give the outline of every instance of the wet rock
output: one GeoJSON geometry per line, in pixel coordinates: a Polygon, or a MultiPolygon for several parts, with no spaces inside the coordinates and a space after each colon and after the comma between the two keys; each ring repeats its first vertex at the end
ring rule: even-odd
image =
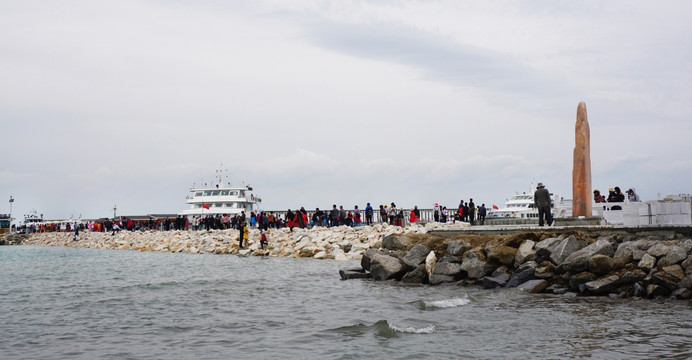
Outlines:
{"type": "Polygon", "coordinates": [[[507,282],[506,287],[513,288],[518,286],[530,280],[534,279],[535,269],[531,268],[527,268],[522,271],[516,273],[512,275],[509,281],[507,282]]]}
{"type": "Polygon", "coordinates": [[[593,274],[588,272],[582,272],[569,277],[569,286],[571,290],[580,291],[581,286],[582,286],[588,282],[594,281],[597,277],[593,274]]]}
{"type": "Polygon", "coordinates": [[[620,284],[629,284],[637,282],[645,278],[646,277],[646,273],[639,269],[632,269],[634,270],[630,270],[623,272],[620,276],[620,281],[619,279],[620,284]]]}
{"type": "Polygon", "coordinates": [[[684,288],[682,288],[674,291],[671,295],[677,299],[682,300],[686,300],[692,298],[692,290],[684,288]]]}
{"type": "Polygon", "coordinates": [[[550,286],[544,290],[548,293],[551,293],[559,295],[569,292],[569,289],[556,284],[554,284],[550,286]]]}
{"type": "Polygon", "coordinates": [[[416,244],[402,259],[403,263],[410,268],[415,268],[419,265],[423,264],[427,255],[431,250],[427,246],[420,244],[416,244]]]}
{"type": "MultiPolygon", "coordinates": [[[[503,265],[496,269],[491,275],[493,277],[498,277],[502,275],[508,274],[509,270],[506,266],[503,265]]],[[[508,278],[509,280],[509,277],[508,278]]]]}
{"type": "Polygon", "coordinates": [[[678,285],[681,289],[682,288],[692,289],[692,276],[690,275],[688,275],[688,276],[682,279],[678,285]]]}
{"type": "Polygon", "coordinates": [[[382,239],[382,245],[385,249],[392,250],[400,250],[405,248],[410,245],[410,241],[406,235],[393,234],[386,236],[382,239]]]}
{"type": "Polygon", "coordinates": [[[488,260],[497,262],[504,265],[508,266],[512,266],[515,256],[517,249],[507,246],[502,245],[489,248],[486,253],[488,260]]]}
{"type": "Polygon", "coordinates": [[[672,265],[681,262],[687,258],[687,251],[680,246],[670,246],[664,257],[659,260],[658,265],[661,266],[672,265]]]}
{"type": "Polygon", "coordinates": [[[583,241],[579,240],[573,235],[571,235],[560,242],[557,246],[553,248],[551,253],[549,257],[552,262],[557,265],[562,264],[567,257],[581,249],[586,247],[586,245],[583,241]]]}
{"type": "Polygon", "coordinates": [[[590,272],[596,275],[603,275],[609,273],[613,269],[614,265],[614,260],[608,256],[598,254],[600,255],[595,255],[588,259],[588,268],[590,272]]]}
{"type": "Polygon", "coordinates": [[[658,296],[664,296],[669,295],[671,291],[665,287],[654,284],[649,284],[646,288],[646,297],[651,298],[658,296]]]}
{"type": "Polygon", "coordinates": [[[456,281],[454,277],[453,276],[438,274],[434,274],[430,276],[428,282],[432,285],[438,285],[444,283],[451,283],[456,281]]]}
{"type": "Polygon", "coordinates": [[[543,291],[548,287],[549,283],[546,280],[538,279],[536,280],[530,280],[518,286],[517,285],[517,290],[532,293],[539,293],[543,291]]]}
{"type": "Polygon", "coordinates": [[[537,256],[536,252],[533,248],[536,243],[531,240],[525,240],[520,246],[517,251],[515,255],[514,265],[516,266],[520,265],[526,261],[535,260],[537,256]]]}
{"type": "Polygon", "coordinates": [[[550,279],[554,277],[554,272],[556,268],[554,264],[549,261],[545,261],[535,268],[535,272],[534,275],[536,278],[545,279],[550,279]]]}
{"type": "MultiPolygon", "coordinates": [[[[372,278],[375,280],[385,280],[402,277],[405,273],[405,269],[401,261],[397,258],[378,251],[369,251],[365,253],[369,258],[369,270],[372,278]]],[[[367,266],[363,266],[364,269],[368,270],[367,266]]]]}
{"type": "Polygon", "coordinates": [[[614,252],[610,243],[606,240],[601,239],[573,253],[567,257],[561,265],[566,270],[572,272],[580,272],[588,269],[588,260],[595,255],[605,255],[611,257],[613,256],[614,252]]]}
{"type": "Polygon", "coordinates": [[[438,262],[435,267],[433,274],[452,276],[456,281],[464,277],[465,273],[462,269],[460,264],[447,262],[443,263],[438,262]]]}
{"type": "Polygon", "coordinates": [[[410,271],[403,276],[401,280],[404,283],[414,283],[419,284],[427,282],[428,276],[424,264],[420,264],[422,265],[417,266],[414,270],[410,271]]]}
{"type": "Polygon", "coordinates": [[[507,279],[509,276],[508,274],[504,274],[507,275],[503,278],[488,277],[484,277],[481,283],[482,286],[486,289],[493,289],[499,287],[503,287],[507,284],[507,279]]]}
{"type": "Polygon", "coordinates": [[[656,272],[651,278],[651,282],[655,284],[663,287],[669,290],[675,290],[678,286],[679,280],[673,276],[664,272],[656,272]]]}
{"type": "Polygon", "coordinates": [[[466,251],[471,249],[471,244],[467,241],[450,241],[447,247],[447,251],[450,256],[462,256],[466,251]]]}
{"type": "Polygon", "coordinates": [[[371,276],[363,269],[343,269],[338,271],[342,280],[357,279],[369,278],[371,276]]]}
{"type": "Polygon", "coordinates": [[[586,289],[591,292],[595,294],[606,294],[616,289],[619,285],[619,277],[616,275],[612,275],[607,277],[606,277],[585,283],[586,289]]]}
{"type": "Polygon", "coordinates": [[[656,265],[656,261],[657,261],[655,257],[647,253],[642,258],[637,265],[638,267],[647,271],[651,270],[656,265]]]}

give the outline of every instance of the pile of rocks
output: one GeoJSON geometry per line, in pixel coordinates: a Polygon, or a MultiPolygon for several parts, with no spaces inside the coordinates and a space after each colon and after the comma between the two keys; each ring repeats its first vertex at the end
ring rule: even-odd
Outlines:
{"type": "Polygon", "coordinates": [[[368,249],[361,260],[361,268],[340,271],[342,279],[369,278],[376,280],[394,279],[409,283],[422,283],[434,285],[444,283],[477,284],[489,289],[500,287],[514,288],[533,293],[542,292],[572,296],[580,295],[607,295],[611,297],[632,297],[653,298],[661,296],[682,299],[692,299],[692,239],[664,239],[653,236],[639,239],[611,235],[594,238],[588,235],[577,233],[559,235],[546,233],[529,233],[481,238],[477,236],[461,236],[451,239],[429,239],[424,243],[417,243],[404,235],[389,235],[382,240],[383,249],[368,249]]]}
{"type": "Polygon", "coordinates": [[[260,232],[256,229],[250,229],[248,243],[241,249],[238,241],[239,231],[233,230],[187,231],[122,231],[115,233],[80,232],[76,242],[73,233],[40,233],[25,235],[20,242],[25,245],[75,247],[146,251],[197,253],[226,254],[236,254],[245,256],[306,257],[321,259],[350,260],[360,260],[367,249],[380,248],[384,237],[395,234],[402,235],[422,235],[434,230],[460,230],[469,224],[456,222],[456,224],[429,223],[424,225],[416,224],[403,227],[378,224],[372,226],[350,227],[344,226],[328,228],[318,227],[307,229],[294,228],[292,232],[288,228],[270,229],[268,236],[269,244],[262,250],[260,246],[260,232]]]}

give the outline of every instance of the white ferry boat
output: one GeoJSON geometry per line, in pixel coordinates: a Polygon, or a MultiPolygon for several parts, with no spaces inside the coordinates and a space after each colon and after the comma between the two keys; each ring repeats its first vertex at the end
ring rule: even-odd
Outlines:
{"type": "MultiPolygon", "coordinates": [[[[512,218],[527,219],[538,218],[538,209],[534,207],[534,194],[536,190],[534,183],[531,183],[529,192],[515,193],[508,199],[503,208],[490,210],[488,214],[487,218],[512,218]]],[[[551,200],[551,211],[554,218],[571,216],[571,211],[572,203],[571,199],[563,199],[550,192],[551,200]]]]}
{"type": "Polygon", "coordinates": [[[193,194],[187,196],[186,202],[191,207],[182,211],[179,215],[187,216],[226,215],[231,215],[240,214],[243,210],[249,216],[250,212],[259,210],[259,204],[262,198],[252,193],[253,189],[250,185],[232,186],[228,183],[224,184],[223,180],[224,176],[221,170],[217,170],[217,176],[216,183],[211,185],[205,183],[204,186],[198,187],[194,185],[189,191],[193,194]]]}

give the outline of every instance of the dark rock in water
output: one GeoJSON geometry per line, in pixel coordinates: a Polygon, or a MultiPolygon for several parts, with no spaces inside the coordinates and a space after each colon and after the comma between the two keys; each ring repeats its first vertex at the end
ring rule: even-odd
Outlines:
{"type": "Polygon", "coordinates": [[[370,276],[371,275],[363,271],[360,271],[344,270],[338,270],[342,280],[357,279],[369,278],[370,276]]]}
{"type": "Polygon", "coordinates": [[[438,274],[434,274],[429,277],[429,283],[432,285],[438,285],[444,283],[449,283],[454,282],[456,281],[454,277],[453,276],[438,274]]]}
{"type": "Polygon", "coordinates": [[[585,283],[586,289],[595,294],[606,294],[616,289],[619,285],[619,277],[616,275],[612,275],[610,276],[585,283]]]}
{"type": "Polygon", "coordinates": [[[638,283],[634,283],[633,288],[633,296],[637,297],[644,298],[646,297],[647,293],[646,289],[641,285],[638,283]]]}
{"type": "Polygon", "coordinates": [[[535,279],[537,280],[530,280],[522,284],[517,287],[518,290],[533,293],[539,293],[546,289],[548,286],[548,282],[545,280],[539,279],[535,279]]]}
{"type": "Polygon", "coordinates": [[[559,295],[569,292],[569,289],[555,284],[546,288],[546,292],[547,292],[559,295]]]}
{"type": "MultiPolygon", "coordinates": [[[[405,269],[402,262],[397,258],[382,252],[376,251],[378,250],[370,251],[373,249],[367,251],[363,258],[363,259],[368,258],[367,265],[369,265],[369,269],[372,278],[376,280],[380,280],[397,279],[403,276],[405,272],[405,269]]],[[[361,263],[364,269],[368,269],[366,266],[366,262],[362,260],[361,263]]]]}
{"type": "Polygon", "coordinates": [[[686,277],[681,280],[678,286],[681,288],[692,289],[692,275],[686,277]]]}
{"type": "Polygon", "coordinates": [[[673,296],[677,299],[684,300],[686,300],[692,298],[692,290],[684,288],[682,288],[674,291],[672,295],[673,296]]]}
{"type": "Polygon", "coordinates": [[[587,246],[583,241],[577,239],[574,235],[570,235],[570,236],[564,239],[555,247],[550,250],[552,250],[549,256],[550,260],[555,264],[558,265],[562,264],[565,259],[570,255],[575,252],[587,246]]]}
{"type": "Polygon", "coordinates": [[[535,270],[532,268],[528,268],[520,272],[513,274],[508,282],[507,281],[506,287],[511,288],[516,287],[534,278],[535,270]]]}
{"type": "Polygon", "coordinates": [[[597,275],[603,275],[609,273],[613,269],[614,265],[614,260],[608,256],[604,255],[597,254],[588,259],[588,271],[597,275]]]}
{"type": "Polygon", "coordinates": [[[445,262],[461,264],[462,262],[462,258],[454,256],[445,256],[441,258],[436,262],[439,263],[445,262]]]}
{"type": "Polygon", "coordinates": [[[462,256],[467,250],[471,249],[471,244],[467,241],[450,241],[447,247],[447,251],[450,256],[462,256]]]}
{"type": "Polygon", "coordinates": [[[582,285],[588,282],[593,281],[597,278],[594,274],[587,272],[581,272],[570,277],[569,281],[569,285],[572,290],[575,290],[579,291],[580,289],[580,285],[582,285]]]}
{"type": "Polygon", "coordinates": [[[646,277],[646,273],[639,269],[633,269],[635,270],[630,270],[623,273],[620,277],[619,283],[622,284],[629,284],[637,282],[645,278],[646,277]]]}
{"type": "Polygon", "coordinates": [[[401,281],[405,283],[414,283],[419,284],[427,282],[428,276],[424,264],[418,266],[413,270],[407,273],[402,277],[401,281]]]}
{"type": "Polygon", "coordinates": [[[481,282],[482,286],[486,289],[491,289],[499,287],[504,287],[508,281],[497,278],[491,277],[484,277],[481,282]]]}
{"type": "Polygon", "coordinates": [[[665,296],[671,293],[671,291],[665,287],[654,284],[649,284],[646,289],[647,296],[648,298],[652,298],[658,296],[665,296]]]}
{"type": "Polygon", "coordinates": [[[588,269],[588,260],[595,255],[605,255],[611,257],[613,256],[614,252],[609,241],[605,240],[599,240],[573,253],[567,257],[561,265],[566,270],[570,272],[580,272],[588,269]]]}
{"type": "MultiPolygon", "coordinates": [[[[508,274],[509,269],[505,266],[502,266],[498,268],[490,275],[493,277],[499,277],[499,276],[508,274]]],[[[507,278],[508,280],[509,278],[509,274],[507,278]]]]}
{"type": "Polygon", "coordinates": [[[407,267],[411,268],[415,268],[419,265],[424,263],[427,255],[431,250],[426,246],[421,244],[417,244],[404,256],[402,260],[407,267]]]}
{"type": "Polygon", "coordinates": [[[679,281],[673,276],[663,272],[658,272],[651,277],[651,282],[655,284],[663,287],[669,290],[673,290],[677,288],[679,281]]]}
{"type": "Polygon", "coordinates": [[[571,292],[567,292],[561,295],[564,297],[577,297],[578,295],[577,293],[571,292]]]}
{"type": "Polygon", "coordinates": [[[404,235],[399,235],[393,234],[395,235],[389,235],[383,238],[382,242],[382,246],[386,249],[391,250],[400,250],[408,246],[410,243],[409,238],[404,235]]]}
{"type": "Polygon", "coordinates": [[[379,253],[381,253],[376,249],[368,249],[363,255],[361,259],[361,267],[367,271],[371,270],[370,269],[371,263],[371,258],[379,253]]]}

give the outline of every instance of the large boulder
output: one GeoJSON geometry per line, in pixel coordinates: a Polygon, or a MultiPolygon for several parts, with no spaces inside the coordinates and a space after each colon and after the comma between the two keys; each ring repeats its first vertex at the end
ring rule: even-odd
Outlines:
{"type": "Polygon", "coordinates": [[[534,279],[535,269],[530,267],[527,268],[512,275],[510,279],[505,286],[509,288],[513,288],[518,286],[530,280],[534,279]]]}
{"type": "Polygon", "coordinates": [[[530,280],[518,286],[517,285],[517,290],[532,293],[539,293],[545,290],[549,285],[548,281],[540,279],[530,280]]]}
{"type": "Polygon", "coordinates": [[[682,280],[685,276],[684,272],[681,266],[677,264],[673,265],[671,265],[662,267],[661,270],[662,271],[674,277],[679,280],[682,280]]]}
{"type": "Polygon", "coordinates": [[[536,243],[531,240],[525,240],[519,247],[515,255],[514,263],[516,267],[527,261],[531,261],[536,259],[536,251],[533,249],[536,243]]]}
{"type": "Polygon", "coordinates": [[[620,278],[616,275],[613,275],[606,277],[585,283],[586,289],[590,292],[596,294],[606,294],[617,288],[620,284],[619,282],[620,278]]]}
{"type": "Polygon", "coordinates": [[[401,281],[405,283],[411,283],[418,284],[425,283],[428,278],[424,263],[420,265],[413,270],[408,272],[402,277],[401,281]]]}
{"type": "Polygon", "coordinates": [[[680,246],[674,245],[669,248],[664,257],[661,258],[658,262],[658,266],[664,266],[676,264],[683,261],[687,258],[687,253],[685,249],[680,246]]]}
{"type": "Polygon", "coordinates": [[[483,260],[473,251],[467,251],[464,256],[461,266],[461,269],[465,271],[468,277],[472,279],[479,279],[495,270],[498,267],[490,264],[483,260]]]}
{"type": "Polygon", "coordinates": [[[421,244],[416,244],[402,259],[403,263],[410,268],[415,268],[424,263],[426,257],[431,250],[426,246],[421,244]]]}
{"type": "Polygon", "coordinates": [[[497,262],[504,265],[508,266],[512,266],[517,250],[518,249],[503,245],[490,247],[486,250],[488,260],[497,262]]]}
{"type": "Polygon", "coordinates": [[[503,276],[499,277],[493,277],[487,276],[483,278],[481,285],[486,289],[493,289],[499,287],[504,287],[506,284],[509,278],[509,274],[504,274],[503,276]]]}
{"type": "Polygon", "coordinates": [[[658,243],[648,248],[647,253],[654,257],[659,258],[665,255],[666,255],[669,250],[670,247],[667,245],[662,243],[658,243]]]}
{"type": "Polygon", "coordinates": [[[555,237],[554,238],[550,238],[542,240],[535,244],[535,249],[537,256],[542,257],[549,258],[553,250],[559,245],[563,238],[555,237]]]}
{"type": "Polygon", "coordinates": [[[364,269],[369,270],[372,278],[376,280],[386,280],[394,278],[399,278],[405,274],[405,268],[402,262],[397,258],[388,254],[371,249],[367,251],[362,260],[361,259],[361,264],[364,269]],[[368,261],[363,260],[367,257],[368,261]]]}
{"type": "Polygon", "coordinates": [[[573,253],[567,257],[561,265],[566,270],[570,272],[580,272],[588,269],[588,260],[595,255],[604,255],[612,257],[614,253],[612,246],[608,240],[601,239],[573,253]]]}
{"type": "Polygon", "coordinates": [[[641,258],[637,266],[642,269],[644,269],[647,271],[651,270],[656,265],[656,261],[657,261],[655,257],[647,253],[641,258]]]}
{"type": "Polygon", "coordinates": [[[551,249],[552,250],[549,256],[550,260],[555,264],[558,265],[562,264],[565,259],[570,255],[587,246],[583,241],[577,239],[574,235],[570,235],[570,236],[564,239],[556,246],[551,249]]]}
{"type": "Polygon", "coordinates": [[[393,234],[384,237],[382,241],[382,245],[385,249],[392,250],[400,250],[406,248],[410,243],[410,241],[406,235],[397,234],[393,234]]]}
{"type": "Polygon", "coordinates": [[[460,241],[456,240],[454,241],[450,241],[447,247],[447,251],[450,256],[462,256],[467,250],[471,249],[471,244],[467,241],[460,241]]]}
{"type": "Polygon", "coordinates": [[[604,255],[597,254],[588,259],[588,270],[592,273],[598,275],[603,275],[609,273],[613,269],[614,265],[614,260],[608,256],[604,255]]]}
{"type": "Polygon", "coordinates": [[[675,290],[678,286],[680,280],[675,277],[674,276],[664,272],[656,272],[651,278],[651,282],[657,285],[664,287],[670,291],[675,290]]]}
{"type": "Polygon", "coordinates": [[[460,264],[456,263],[446,262],[442,263],[438,262],[435,267],[433,274],[442,275],[446,275],[451,276],[457,280],[461,279],[465,274],[465,273],[462,269],[460,264]]]}
{"type": "Polygon", "coordinates": [[[613,256],[614,265],[619,268],[623,267],[624,265],[633,261],[633,253],[636,248],[634,246],[632,242],[628,241],[620,244],[619,245],[613,256]]]}

